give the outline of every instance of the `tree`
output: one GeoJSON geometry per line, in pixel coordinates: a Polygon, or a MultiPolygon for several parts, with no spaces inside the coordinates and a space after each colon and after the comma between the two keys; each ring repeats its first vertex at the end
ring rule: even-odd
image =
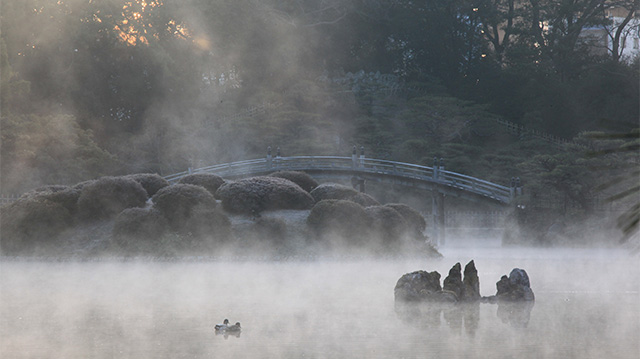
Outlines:
{"type": "Polygon", "coordinates": [[[624,41],[629,34],[633,31],[640,31],[638,24],[632,27],[628,26],[640,7],[640,0],[622,0],[620,1],[616,1],[609,6],[614,9],[618,8],[626,10],[626,15],[620,23],[615,23],[613,19],[609,19],[610,23],[605,26],[605,30],[607,31],[607,35],[611,41],[611,47],[607,49],[610,51],[612,60],[618,63],[624,50],[624,41]]]}

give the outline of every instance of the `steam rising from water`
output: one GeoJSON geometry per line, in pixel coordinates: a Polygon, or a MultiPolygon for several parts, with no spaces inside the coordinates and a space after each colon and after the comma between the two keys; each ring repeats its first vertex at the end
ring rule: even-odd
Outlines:
{"type": "Polygon", "coordinates": [[[112,357],[131,358],[224,357],[349,357],[408,357],[627,358],[638,357],[640,339],[640,314],[637,263],[618,250],[503,249],[489,246],[482,249],[443,247],[444,260],[379,260],[284,262],[210,262],[185,263],[131,262],[67,263],[3,262],[0,298],[0,356],[8,358],[46,357],[63,358],[112,357]],[[457,260],[464,263],[474,258],[478,268],[482,295],[495,294],[495,282],[514,267],[527,269],[537,299],[528,325],[522,328],[504,322],[496,315],[497,305],[480,304],[476,331],[444,319],[430,327],[415,326],[400,319],[394,310],[393,288],[400,275],[419,269],[437,270],[444,275],[457,260]],[[241,322],[244,329],[240,338],[216,336],[212,327],[225,318],[241,322]]]}

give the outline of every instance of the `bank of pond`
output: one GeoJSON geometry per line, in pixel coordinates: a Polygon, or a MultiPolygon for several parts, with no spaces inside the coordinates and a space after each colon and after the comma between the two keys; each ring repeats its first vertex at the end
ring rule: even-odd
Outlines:
{"type": "Polygon", "coordinates": [[[199,173],[185,176],[177,183],[171,184],[157,174],[137,174],[113,177],[104,177],[70,186],[53,185],[41,187],[26,193],[12,203],[0,207],[2,234],[0,248],[2,256],[52,256],[86,258],[105,256],[147,256],[157,258],[216,256],[223,253],[234,256],[253,255],[264,256],[311,255],[322,253],[393,255],[406,253],[435,257],[441,256],[424,234],[427,222],[418,211],[404,204],[381,204],[373,197],[347,186],[333,183],[320,184],[304,172],[280,171],[269,175],[229,181],[213,174],[199,173]]]}

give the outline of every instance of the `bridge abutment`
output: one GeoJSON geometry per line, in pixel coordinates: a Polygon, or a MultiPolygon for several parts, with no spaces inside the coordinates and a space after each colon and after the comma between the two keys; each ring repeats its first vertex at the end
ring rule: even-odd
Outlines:
{"type": "Polygon", "coordinates": [[[438,245],[445,245],[445,194],[435,190],[432,194],[432,212],[434,227],[433,233],[436,236],[435,241],[438,245]]]}

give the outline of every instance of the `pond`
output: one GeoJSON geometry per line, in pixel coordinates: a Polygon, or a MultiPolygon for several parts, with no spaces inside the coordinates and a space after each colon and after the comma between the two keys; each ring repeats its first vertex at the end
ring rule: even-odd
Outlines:
{"type": "Polygon", "coordinates": [[[638,258],[617,249],[584,249],[502,248],[493,241],[471,245],[451,243],[441,249],[444,259],[317,259],[276,262],[224,261],[161,262],[146,261],[56,262],[3,260],[1,264],[0,309],[0,358],[209,358],[214,357],[259,358],[637,358],[640,353],[640,306],[638,258]],[[480,304],[472,309],[439,313],[426,320],[405,317],[395,308],[393,288],[403,274],[417,270],[439,271],[445,278],[450,267],[459,261],[463,266],[471,259],[475,260],[480,280],[481,295],[495,295],[495,283],[517,266],[528,272],[536,299],[534,306],[514,316],[494,304],[480,304]],[[243,331],[239,337],[216,335],[213,328],[225,318],[242,323],[243,331]]]}

